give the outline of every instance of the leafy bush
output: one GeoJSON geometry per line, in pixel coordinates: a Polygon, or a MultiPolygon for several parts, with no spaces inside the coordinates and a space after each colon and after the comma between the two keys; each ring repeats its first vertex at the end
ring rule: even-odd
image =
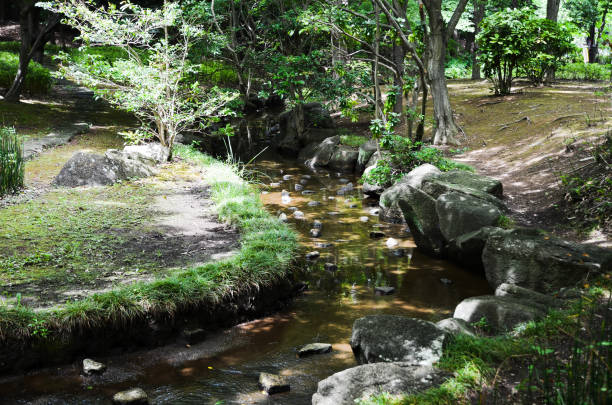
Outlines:
{"type": "MultiPolygon", "coordinates": [[[[52,84],[52,79],[50,71],[38,63],[33,61],[31,61],[28,67],[28,72],[24,86],[24,90],[31,94],[47,94],[52,84]]],[[[9,88],[12,84],[15,78],[19,65],[19,57],[17,54],[9,52],[0,52],[0,88],[9,88]]]]}
{"type": "Polygon", "coordinates": [[[341,145],[345,145],[353,147],[358,147],[369,140],[365,137],[361,136],[358,135],[348,134],[346,135],[341,135],[340,140],[341,145]]]}
{"type": "Polygon", "coordinates": [[[408,138],[392,134],[386,134],[380,140],[381,148],[390,151],[389,159],[382,159],[378,161],[377,166],[361,179],[370,184],[376,184],[384,187],[388,187],[398,180],[404,175],[416,167],[423,164],[428,163],[437,167],[442,171],[447,171],[455,169],[473,171],[473,168],[464,164],[458,163],[446,158],[439,149],[431,147],[423,147],[422,142],[414,142],[408,138]]]}
{"type": "Polygon", "coordinates": [[[221,62],[208,60],[200,63],[197,73],[197,77],[202,83],[220,86],[233,86],[239,84],[238,75],[234,69],[221,62]]]}
{"type": "Polygon", "coordinates": [[[23,144],[21,139],[15,132],[13,128],[4,127],[0,127],[0,196],[10,192],[15,192],[24,186],[24,174],[25,166],[23,154],[23,144]]]}
{"type": "Polygon", "coordinates": [[[111,64],[119,60],[128,58],[128,54],[126,50],[115,46],[84,46],[79,48],[74,49],[69,52],[70,58],[75,64],[83,64],[94,60],[98,62],[104,62],[111,64]]]}
{"type": "Polygon", "coordinates": [[[571,63],[561,66],[556,72],[556,78],[560,79],[581,80],[591,81],[600,80],[609,80],[612,76],[612,65],[591,64],[579,62],[580,63],[571,63]]]}
{"type": "Polygon", "coordinates": [[[455,58],[453,58],[446,62],[445,70],[445,74],[446,78],[451,79],[462,79],[471,77],[471,65],[469,61],[467,61],[455,58]]]}

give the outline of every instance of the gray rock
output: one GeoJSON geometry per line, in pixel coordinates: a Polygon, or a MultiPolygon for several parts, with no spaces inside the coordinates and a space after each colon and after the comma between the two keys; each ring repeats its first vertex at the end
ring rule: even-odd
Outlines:
{"type": "Polygon", "coordinates": [[[543,293],[555,292],[561,288],[573,286],[589,275],[604,274],[612,269],[612,250],[574,243],[551,237],[542,234],[536,230],[523,229],[505,230],[498,229],[491,233],[485,245],[482,255],[486,278],[492,287],[496,288],[504,283],[513,284],[543,293]]]}
{"type": "Polygon", "coordinates": [[[293,212],[293,217],[297,219],[304,219],[305,217],[303,212],[298,210],[297,210],[293,212]]]}
{"type": "Polygon", "coordinates": [[[438,327],[453,335],[461,334],[465,334],[471,336],[476,336],[474,329],[471,325],[462,319],[454,318],[448,318],[440,321],[436,323],[438,327]]]}
{"type": "Polygon", "coordinates": [[[91,186],[101,186],[110,185],[124,178],[121,166],[114,161],[110,161],[104,156],[86,152],[77,152],[69,159],[58,174],[53,181],[53,185],[68,187],[91,186]]]}
{"type": "Polygon", "coordinates": [[[436,211],[438,216],[440,231],[446,240],[451,240],[468,233],[477,231],[486,226],[498,226],[502,213],[497,206],[475,197],[468,195],[455,192],[447,192],[438,197],[436,201],[436,211]]]}
{"type": "Polygon", "coordinates": [[[148,397],[146,393],[143,389],[139,388],[134,388],[127,390],[116,393],[113,397],[113,404],[120,405],[144,405],[149,404],[148,397]]]}
{"type": "Polygon", "coordinates": [[[338,180],[341,184],[344,184],[349,183],[349,180],[344,178],[342,178],[338,180]]]}
{"type": "MultiPolygon", "coordinates": [[[[318,242],[314,245],[318,248],[329,248],[333,246],[333,244],[328,242],[318,242]]],[[[317,251],[316,253],[318,253],[317,251]]]]}
{"type": "Polygon", "coordinates": [[[484,266],[482,260],[482,254],[486,241],[495,228],[489,227],[484,227],[479,230],[462,235],[452,240],[448,241],[446,248],[447,255],[453,260],[463,265],[466,269],[478,274],[484,275],[484,266]]]}
{"type": "Polygon", "coordinates": [[[375,291],[376,295],[390,295],[394,293],[395,292],[395,288],[394,287],[386,286],[378,286],[380,287],[375,287],[375,291]]]}
{"type": "Polygon", "coordinates": [[[102,374],[106,369],[106,365],[88,358],[87,358],[83,360],[83,371],[85,375],[89,375],[102,374]]]}
{"type": "Polygon", "coordinates": [[[489,328],[491,333],[498,333],[510,331],[520,324],[542,318],[546,313],[546,307],[531,301],[521,300],[508,297],[483,296],[468,298],[459,303],[455,309],[453,317],[464,320],[469,323],[474,323],[479,321],[483,318],[485,319],[489,328]]]}
{"type": "Polygon", "coordinates": [[[306,204],[311,207],[312,207],[321,205],[322,204],[318,201],[310,201],[306,204]]]}
{"type": "Polygon", "coordinates": [[[339,145],[334,151],[329,161],[328,165],[331,169],[336,170],[343,172],[354,172],[356,163],[358,155],[358,151],[354,148],[343,145],[339,145]]]}
{"type": "Polygon", "coordinates": [[[447,278],[440,278],[440,282],[444,284],[448,285],[452,284],[452,280],[451,280],[447,278]]]}
{"type": "Polygon", "coordinates": [[[365,216],[360,216],[359,219],[361,222],[367,222],[369,221],[369,217],[365,216]]]}
{"type": "Polygon", "coordinates": [[[283,222],[287,222],[288,220],[288,218],[286,214],[285,213],[281,213],[279,216],[279,220],[283,222]]]}
{"type": "Polygon", "coordinates": [[[111,149],[106,151],[105,156],[108,161],[113,162],[114,165],[120,167],[121,179],[132,179],[148,177],[156,174],[157,172],[153,166],[155,163],[153,160],[141,159],[138,154],[131,154],[117,150],[111,149]]]}
{"type": "Polygon", "coordinates": [[[463,170],[453,170],[441,174],[438,178],[440,181],[458,185],[469,188],[478,190],[488,194],[490,194],[498,198],[502,198],[503,194],[503,190],[502,183],[498,180],[491,177],[480,175],[463,170]]]}
{"type": "Polygon", "coordinates": [[[299,184],[295,184],[294,186],[294,190],[297,191],[302,191],[304,189],[303,185],[299,184]]]}
{"type": "Polygon", "coordinates": [[[378,141],[372,139],[360,145],[358,152],[358,156],[356,164],[356,171],[359,173],[363,172],[368,162],[372,156],[377,150],[378,141]]]}
{"type": "Polygon", "coordinates": [[[415,394],[442,383],[447,376],[445,372],[426,366],[417,367],[409,363],[377,363],[358,366],[336,373],[318,383],[317,391],[312,398],[312,405],[354,405],[355,400],[384,392],[394,395],[405,394],[415,394]]]}
{"type": "Polygon", "coordinates": [[[372,315],[357,319],[354,323],[350,343],[358,363],[392,362],[400,361],[423,366],[429,366],[439,360],[442,354],[442,346],[447,334],[434,324],[423,320],[393,315],[372,315]]]}
{"type": "Polygon", "coordinates": [[[424,180],[421,187],[422,190],[435,199],[436,199],[441,195],[448,192],[456,192],[475,197],[495,205],[501,210],[506,210],[506,208],[502,201],[496,197],[483,191],[458,184],[451,183],[441,180],[441,176],[424,180]]]}
{"type": "Polygon", "coordinates": [[[323,223],[322,222],[318,220],[314,220],[313,224],[313,228],[318,229],[322,229],[323,225],[323,223]]]}
{"type": "Polygon", "coordinates": [[[323,354],[328,353],[332,351],[332,345],[327,343],[311,343],[313,344],[308,344],[299,349],[298,354],[299,357],[304,357],[317,354],[323,354]]]}
{"type": "MultiPolygon", "coordinates": [[[[383,192],[383,188],[382,186],[366,182],[364,182],[362,186],[362,190],[364,194],[371,196],[375,196],[379,195],[383,192]]],[[[363,173],[363,177],[367,176],[376,166],[368,166],[363,173]]]]}
{"type": "Polygon", "coordinates": [[[316,167],[326,167],[329,163],[333,155],[339,144],[340,140],[340,136],[334,136],[326,139],[321,142],[316,142],[309,145],[300,152],[298,159],[305,162],[306,165],[313,168],[316,167]]]}
{"type": "Polygon", "coordinates": [[[280,183],[278,182],[272,182],[274,183],[270,183],[270,187],[280,187],[280,183]]]}
{"type": "Polygon", "coordinates": [[[261,389],[270,395],[283,392],[286,392],[290,390],[290,386],[286,380],[283,376],[267,373],[262,372],[259,376],[259,385],[261,389]]]}
{"type": "Polygon", "coordinates": [[[496,287],[495,296],[504,297],[509,297],[520,300],[531,301],[548,308],[553,308],[562,306],[562,302],[555,298],[554,297],[512,284],[504,283],[496,287]]]}
{"type": "Polygon", "coordinates": [[[306,254],[306,260],[316,260],[320,255],[321,254],[317,251],[313,251],[306,254]]]}
{"type": "Polygon", "coordinates": [[[380,209],[378,208],[373,208],[369,210],[369,214],[374,216],[378,216],[380,213],[380,209]]]}
{"type": "Polygon", "coordinates": [[[161,164],[162,163],[167,162],[170,154],[169,148],[163,146],[159,143],[154,142],[141,145],[131,145],[124,147],[123,152],[131,158],[129,159],[135,159],[140,160],[151,165],[161,164]]]}
{"type": "Polygon", "coordinates": [[[430,254],[437,255],[442,255],[445,243],[444,238],[440,230],[438,216],[436,210],[436,203],[434,199],[423,191],[406,184],[404,191],[397,199],[400,208],[417,246],[422,250],[430,254]]]}
{"type": "Polygon", "coordinates": [[[304,195],[311,195],[315,193],[314,191],[310,190],[303,190],[301,194],[304,195]]]}
{"type": "Polygon", "coordinates": [[[284,174],[286,175],[283,175],[282,179],[285,181],[287,181],[293,178],[293,175],[288,174],[284,174]]]}

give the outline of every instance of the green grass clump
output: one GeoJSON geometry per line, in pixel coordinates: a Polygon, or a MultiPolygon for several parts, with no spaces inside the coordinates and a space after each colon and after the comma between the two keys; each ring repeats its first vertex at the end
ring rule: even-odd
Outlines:
{"type": "Polygon", "coordinates": [[[594,81],[603,80],[610,80],[612,77],[612,68],[610,65],[606,65],[594,63],[580,63],[571,63],[561,66],[555,73],[555,77],[559,79],[594,81]]]}
{"type": "MultiPolygon", "coordinates": [[[[47,94],[51,87],[53,80],[49,70],[36,62],[31,61],[28,66],[28,71],[24,85],[24,91],[33,94],[47,94]]],[[[0,51],[0,87],[5,88],[9,88],[12,84],[16,76],[19,65],[19,58],[18,54],[0,51]]]]}
{"type": "Polygon", "coordinates": [[[340,139],[340,143],[343,145],[354,147],[358,147],[360,146],[368,140],[366,137],[355,135],[341,135],[340,139]]]}
{"type": "Polygon", "coordinates": [[[11,192],[16,192],[24,186],[25,164],[23,153],[23,141],[15,132],[13,128],[5,127],[0,127],[0,197],[11,192]]]}
{"type": "Polygon", "coordinates": [[[201,266],[179,270],[150,282],[140,282],[71,302],[53,310],[45,310],[34,313],[17,304],[10,306],[0,304],[0,339],[21,339],[43,335],[34,333],[44,325],[45,337],[68,335],[79,330],[106,325],[125,326],[145,316],[171,318],[181,311],[216,304],[225,298],[250,291],[254,292],[287,276],[297,247],[296,233],[279,220],[271,216],[264,208],[255,189],[241,178],[237,168],[220,162],[189,147],[180,145],[175,148],[174,156],[205,169],[207,182],[211,187],[211,197],[216,205],[219,218],[239,228],[242,234],[241,247],[237,254],[225,260],[207,263],[201,266]]]}

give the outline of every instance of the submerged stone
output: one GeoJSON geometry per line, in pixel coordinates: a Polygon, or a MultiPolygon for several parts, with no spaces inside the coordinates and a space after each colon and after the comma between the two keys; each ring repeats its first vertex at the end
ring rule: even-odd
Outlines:
{"type": "Polygon", "coordinates": [[[283,376],[267,373],[262,372],[259,376],[259,384],[260,388],[270,395],[277,393],[285,392],[290,390],[290,386],[286,380],[283,376]]]}
{"type": "Polygon", "coordinates": [[[298,354],[299,357],[304,357],[317,354],[323,354],[328,353],[332,351],[332,345],[328,343],[311,343],[313,344],[308,344],[299,349],[298,354]]]}
{"type": "Polygon", "coordinates": [[[113,404],[120,405],[144,405],[149,404],[148,396],[144,390],[140,388],[133,388],[128,390],[127,390],[116,393],[113,397],[113,404]]]}

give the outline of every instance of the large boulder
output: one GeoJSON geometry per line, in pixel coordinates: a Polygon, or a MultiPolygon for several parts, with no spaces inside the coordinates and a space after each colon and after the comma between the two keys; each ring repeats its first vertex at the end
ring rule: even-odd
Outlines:
{"type": "Polygon", "coordinates": [[[486,278],[494,289],[504,283],[513,284],[543,293],[555,292],[563,287],[573,286],[588,275],[601,274],[612,270],[612,250],[569,242],[545,235],[536,230],[522,229],[506,230],[498,229],[490,234],[484,247],[482,255],[486,278]]]}
{"type": "Polygon", "coordinates": [[[511,284],[503,283],[496,288],[495,292],[495,296],[504,297],[508,297],[524,301],[531,301],[548,308],[560,307],[563,305],[561,301],[549,295],[543,294],[526,288],[511,284]]]}
{"type": "Polygon", "coordinates": [[[480,175],[463,170],[453,170],[441,174],[438,178],[439,181],[456,185],[463,187],[480,191],[484,193],[490,194],[498,198],[502,198],[503,194],[503,189],[502,184],[499,180],[486,176],[480,175]]]}
{"type": "Polygon", "coordinates": [[[155,161],[146,159],[137,154],[128,153],[121,151],[112,149],[105,152],[105,157],[109,162],[120,167],[120,179],[141,178],[150,176],[156,174],[157,172],[154,167],[155,161]]]}
{"type": "Polygon", "coordinates": [[[447,334],[434,324],[424,320],[392,315],[371,315],[356,320],[353,325],[352,334],[350,344],[359,363],[394,362],[407,362],[424,366],[429,366],[438,361],[442,354],[442,346],[447,334]]]}
{"type": "Polygon", "coordinates": [[[328,166],[330,168],[342,172],[354,172],[358,156],[358,150],[352,147],[343,145],[339,145],[334,151],[329,161],[328,166]]]}
{"type": "Polygon", "coordinates": [[[436,211],[438,215],[440,230],[446,240],[451,240],[467,233],[473,232],[487,226],[494,226],[498,225],[503,212],[496,205],[472,196],[456,192],[447,192],[438,197],[436,201],[436,211]]]}
{"type": "Polygon", "coordinates": [[[368,162],[372,156],[377,150],[378,144],[377,140],[372,139],[360,145],[358,152],[358,156],[356,164],[356,172],[361,173],[364,171],[368,162]]]}
{"type": "Polygon", "coordinates": [[[453,260],[463,265],[466,269],[484,276],[484,266],[482,260],[482,253],[485,245],[490,233],[495,231],[498,228],[488,227],[484,227],[474,231],[461,235],[447,242],[446,249],[447,256],[453,260]]]}
{"type": "Polygon", "coordinates": [[[329,113],[320,103],[307,103],[302,106],[303,112],[303,130],[299,132],[300,122],[299,115],[295,109],[286,111],[279,116],[279,128],[280,132],[277,144],[278,149],[287,153],[296,154],[305,146],[314,142],[320,142],[329,137],[334,136],[336,131],[334,122],[329,113]]]}
{"type": "Polygon", "coordinates": [[[437,326],[450,334],[455,335],[464,334],[470,336],[476,336],[475,332],[474,327],[462,319],[454,318],[446,318],[436,323],[437,326]]]}
{"type": "Polygon", "coordinates": [[[402,195],[397,199],[397,203],[402,211],[405,220],[409,228],[417,246],[422,250],[426,252],[437,256],[442,255],[444,251],[445,241],[440,229],[438,216],[436,210],[436,201],[431,196],[420,190],[409,185],[404,185],[402,195]]]}
{"type": "Polygon", "coordinates": [[[312,405],[353,405],[355,400],[384,392],[394,395],[405,394],[415,394],[441,384],[449,375],[430,366],[416,366],[410,363],[396,362],[398,363],[381,363],[367,364],[347,369],[334,374],[318,383],[317,391],[312,398],[312,405]]]}
{"type": "Polygon", "coordinates": [[[131,145],[124,147],[122,152],[130,158],[130,159],[139,160],[149,164],[160,164],[165,162],[169,159],[170,152],[169,148],[163,146],[159,143],[154,142],[141,145],[131,145]]]}
{"type": "Polygon", "coordinates": [[[299,159],[305,162],[305,164],[311,167],[323,167],[328,165],[340,141],[340,137],[338,136],[337,136],[327,138],[319,143],[315,142],[310,144],[300,152],[299,159]]]}
{"type": "Polygon", "coordinates": [[[422,185],[423,181],[434,178],[441,174],[441,170],[430,164],[424,164],[415,168],[404,176],[395,184],[382,192],[380,196],[379,205],[381,209],[379,215],[380,219],[387,222],[398,223],[404,222],[404,218],[401,210],[398,204],[399,199],[406,191],[407,186],[413,187],[419,189],[422,185]]]}
{"type": "Polygon", "coordinates": [[[531,301],[508,297],[488,296],[477,296],[468,298],[459,303],[455,309],[453,317],[464,320],[469,323],[479,322],[484,318],[488,327],[490,332],[495,334],[510,331],[520,324],[539,319],[546,315],[547,307],[531,301]]]}
{"type": "Polygon", "coordinates": [[[68,187],[91,186],[103,186],[113,184],[123,178],[123,170],[120,164],[103,156],[87,152],[77,152],[69,159],[58,174],[53,181],[53,185],[68,187]]]}

